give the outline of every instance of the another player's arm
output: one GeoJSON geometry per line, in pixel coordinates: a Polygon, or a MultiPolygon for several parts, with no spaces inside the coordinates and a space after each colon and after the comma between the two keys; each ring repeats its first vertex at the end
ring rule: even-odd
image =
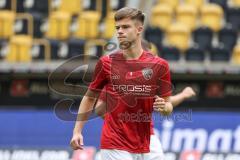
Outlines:
{"type": "Polygon", "coordinates": [[[181,103],[185,100],[190,98],[196,95],[196,94],[192,88],[191,87],[187,87],[185,88],[179,93],[175,95],[170,97],[170,100],[173,106],[174,107],[175,107],[181,103]]]}
{"type": "Polygon", "coordinates": [[[82,130],[84,126],[84,125],[88,119],[89,115],[92,113],[93,107],[98,96],[98,93],[90,90],[88,90],[82,100],[79,107],[78,114],[74,129],[73,130],[73,135],[72,139],[70,143],[72,148],[75,150],[79,149],[83,149],[83,141],[82,130]]]}

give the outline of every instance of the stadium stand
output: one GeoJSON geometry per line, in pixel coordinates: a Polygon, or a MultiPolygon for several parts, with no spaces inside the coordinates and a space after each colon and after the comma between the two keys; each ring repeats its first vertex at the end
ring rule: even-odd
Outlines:
{"type": "MultiPolygon", "coordinates": [[[[2,0],[0,3],[0,23],[2,27],[0,28],[1,53],[6,53],[6,45],[11,47],[11,37],[19,34],[30,36],[34,42],[41,42],[39,43],[34,43],[30,52],[33,52],[30,61],[41,60],[59,60],[74,56],[81,54],[86,50],[88,42],[97,39],[103,39],[105,43],[113,38],[115,34],[114,21],[113,16],[115,11],[127,4],[127,0],[116,0],[112,1],[106,0],[74,0],[70,1],[62,0],[44,0],[40,1],[36,0],[2,0]],[[52,51],[49,54],[48,50],[52,51]]],[[[215,46],[220,45],[224,48],[219,50],[227,50],[231,53],[226,54],[225,61],[229,55],[231,60],[233,50],[238,43],[238,36],[240,28],[240,23],[239,19],[240,15],[239,0],[218,0],[220,1],[212,0],[205,1],[203,0],[185,0],[181,1],[177,0],[170,1],[164,0],[156,0],[150,12],[144,34],[144,38],[153,43],[159,52],[168,45],[177,47],[180,52],[185,53],[186,62],[195,61],[200,61],[204,63],[208,53],[214,63],[217,58],[213,58],[215,46]]],[[[102,55],[101,47],[96,44],[95,55],[102,55]]],[[[8,59],[4,56],[12,57],[12,56],[1,54],[3,60],[8,59]]]]}

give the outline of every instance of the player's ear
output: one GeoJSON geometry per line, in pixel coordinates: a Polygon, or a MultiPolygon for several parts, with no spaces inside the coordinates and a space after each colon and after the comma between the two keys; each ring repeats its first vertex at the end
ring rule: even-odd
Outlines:
{"type": "Polygon", "coordinates": [[[143,25],[138,25],[137,28],[137,33],[138,35],[142,33],[143,31],[143,25]]]}

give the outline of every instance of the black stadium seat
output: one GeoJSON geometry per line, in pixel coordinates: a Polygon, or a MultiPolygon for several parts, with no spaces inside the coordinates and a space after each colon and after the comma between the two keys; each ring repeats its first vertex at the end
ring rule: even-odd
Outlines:
{"type": "Polygon", "coordinates": [[[231,7],[227,9],[226,14],[226,19],[228,23],[232,24],[233,28],[239,30],[240,30],[240,19],[239,21],[240,13],[240,8],[233,8],[231,7]]]}
{"type": "Polygon", "coordinates": [[[13,1],[9,0],[1,0],[0,3],[0,10],[10,10],[11,8],[11,2],[13,1]]]}
{"type": "Polygon", "coordinates": [[[178,61],[180,58],[180,50],[177,48],[173,46],[163,46],[159,56],[169,61],[178,61]]]}
{"type": "Polygon", "coordinates": [[[210,60],[216,62],[228,62],[230,60],[231,52],[227,49],[220,45],[221,46],[213,47],[210,49],[210,60]]]}
{"type": "Polygon", "coordinates": [[[219,5],[224,9],[227,7],[227,0],[209,0],[210,3],[215,3],[219,5]]]}
{"type": "Polygon", "coordinates": [[[235,45],[237,41],[237,31],[235,30],[230,26],[227,26],[223,28],[219,31],[218,36],[219,42],[223,44],[225,48],[231,51],[232,51],[232,50],[235,45]]]}
{"type": "Polygon", "coordinates": [[[196,46],[188,48],[185,52],[185,57],[187,61],[200,61],[200,62],[204,61],[205,57],[205,52],[203,50],[196,46]]]}
{"type": "Polygon", "coordinates": [[[157,47],[159,51],[162,45],[163,37],[163,32],[160,28],[156,27],[152,27],[148,26],[145,31],[144,37],[147,41],[151,42],[157,46],[157,47]]]}
{"type": "Polygon", "coordinates": [[[33,3],[30,4],[26,3],[27,0],[23,0],[25,1],[24,10],[26,12],[34,13],[37,12],[42,14],[46,16],[49,14],[49,8],[52,7],[48,5],[50,5],[49,2],[51,1],[47,0],[33,0],[33,3]]]}
{"type": "Polygon", "coordinates": [[[201,28],[197,28],[193,33],[193,39],[195,43],[197,43],[200,49],[206,50],[210,49],[212,42],[213,36],[213,32],[210,28],[206,27],[199,27],[201,28]]]}
{"type": "Polygon", "coordinates": [[[85,40],[79,39],[71,39],[68,41],[69,51],[70,56],[69,54],[70,58],[71,57],[79,55],[84,55],[85,47],[84,49],[85,45],[85,40]]]}

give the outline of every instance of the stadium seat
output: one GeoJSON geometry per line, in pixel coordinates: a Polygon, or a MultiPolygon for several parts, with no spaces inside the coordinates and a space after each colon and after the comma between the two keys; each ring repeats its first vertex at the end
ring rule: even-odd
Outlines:
{"type": "Polygon", "coordinates": [[[1,0],[0,3],[0,10],[11,10],[12,8],[12,0],[1,0]]]}
{"type": "Polygon", "coordinates": [[[150,20],[150,25],[154,27],[158,27],[162,29],[162,30],[166,30],[168,28],[172,21],[173,11],[173,9],[169,6],[165,4],[161,4],[159,5],[158,5],[154,7],[153,7],[150,20]]]}
{"type": "Polygon", "coordinates": [[[126,6],[127,1],[125,0],[111,0],[110,2],[111,10],[114,10],[115,11],[125,6],[126,6]]]}
{"type": "Polygon", "coordinates": [[[240,7],[240,0],[230,0],[230,2],[231,6],[236,7],[240,7]]]}
{"type": "Polygon", "coordinates": [[[204,0],[184,0],[184,1],[185,4],[194,5],[197,9],[198,12],[203,5],[204,3],[204,0]]]}
{"type": "Polygon", "coordinates": [[[180,58],[180,50],[177,48],[173,46],[163,46],[161,52],[160,51],[159,56],[169,61],[178,61],[180,58]]]}
{"type": "Polygon", "coordinates": [[[223,44],[225,47],[227,49],[231,51],[232,51],[232,50],[235,45],[237,41],[237,31],[232,28],[233,27],[227,26],[223,28],[219,31],[218,36],[219,42],[223,44]]]}
{"type": "Polygon", "coordinates": [[[0,40],[0,60],[4,59],[4,58],[6,54],[7,46],[7,41],[5,40],[0,40]]]}
{"type": "Polygon", "coordinates": [[[9,52],[6,57],[6,60],[9,62],[30,62],[31,60],[31,52],[32,42],[32,38],[31,36],[23,35],[16,35],[11,37],[9,46],[10,46],[9,52]]]}
{"type": "Polygon", "coordinates": [[[205,50],[203,51],[210,49],[210,48],[212,44],[213,35],[213,31],[210,28],[202,26],[203,27],[200,27],[193,31],[193,41],[198,45],[200,49],[205,50]]]}
{"type": "Polygon", "coordinates": [[[72,15],[76,15],[80,13],[82,9],[81,4],[82,6],[81,0],[69,0],[71,1],[67,0],[60,0],[60,5],[58,9],[61,11],[70,13],[72,15]]]}
{"type": "Polygon", "coordinates": [[[98,27],[101,15],[96,11],[83,11],[79,16],[77,22],[78,25],[77,30],[78,31],[74,32],[74,37],[80,39],[97,38],[99,33],[99,27],[98,27]]]}
{"type": "Polygon", "coordinates": [[[23,3],[20,1],[23,5],[25,13],[26,12],[32,13],[36,13],[36,12],[45,15],[43,16],[48,16],[50,12],[51,8],[51,2],[53,1],[49,0],[40,0],[42,1],[36,0],[24,0],[24,3],[23,3]]]}
{"type": "Polygon", "coordinates": [[[110,12],[107,16],[106,18],[105,16],[104,22],[104,26],[105,26],[103,31],[102,33],[102,37],[107,39],[111,39],[115,34],[115,28],[114,13],[116,12],[110,12]]]}
{"type": "Polygon", "coordinates": [[[227,0],[209,0],[210,3],[214,3],[220,5],[224,10],[227,6],[227,0]]]}
{"type": "Polygon", "coordinates": [[[46,37],[50,39],[63,40],[65,40],[69,38],[70,34],[69,27],[70,27],[71,19],[71,15],[69,13],[57,11],[52,13],[51,14],[48,21],[48,29],[46,33],[46,37]]]}
{"type": "Polygon", "coordinates": [[[228,62],[230,60],[231,52],[225,48],[220,45],[221,46],[213,47],[210,49],[210,60],[214,62],[228,62]]]}
{"type": "Polygon", "coordinates": [[[44,34],[43,26],[44,24],[44,16],[42,14],[35,12],[37,13],[32,13],[33,19],[33,37],[36,38],[42,38],[44,34]]]}
{"type": "Polygon", "coordinates": [[[182,51],[183,51],[189,47],[190,37],[190,29],[185,25],[181,23],[175,23],[171,25],[170,25],[166,36],[168,44],[171,45],[175,46],[181,50],[182,51]]]}
{"type": "Polygon", "coordinates": [[[159,51],[162,45],[163,37],[164,33],[163,32],[160,28],[154,27],[152,27],[148,26],[145,31],[144,36],[144,38],[148,41],[153,43],[158,49],[159,51]]]}
{"type": "Polygon", "coordinates": [[[12,2],[16,4],[16,10],[14,10],[18,13],[24,13],[25,12],[24,8],[24,4],[23,1],[15,0],[16,1],[12,2]]]}
{"type": "Polygon", "coordinates": [[[205,57],[205,55],[204,50],[203,50],[196,46],[192,47],[191,47],[186,50],[185,54],[185,58],[187,61],[202,62],[204,61],[205,57]]]}
{"type": "Polygon", "coordinates": [[[235,46],[233,51],[232,60],[233,63],[236,64],[240,65],[240,44],[239,44],[235,46]]]}
{"type": "Polygon", "coordinates": [[[210,27],[212,30],[216,32],[219,31],[222,25],[223,15],[223,10],[219,5],[213,4],[208,4],[204,5],[201,9],[201,25],[210,27]]]}
{"type": "Polygon", "coordinates": [[[177,22],[180,22],[185,24],[192,30],[194,29],[196,25],[197,11],[196,7],[195,7],[192,5],[183,5],[185,4],[181,5],[176,8],[176,12],[177,22]]]}
{"type": "Polygon", "coordinates": [[[98,60],[102,55],[103,57],[104,51],[104,45],[107,43],[103,40],[99,39],[94,39],[96,40],[90,40],[86,42],[85,48],[85,52],[86,60],[96,59],[98,60]]]}
{"type": "Polygon", "coordinates": [[[58,40],[49,40],[49,41],[51,48],[51,59],[53,60],[66,59],[70,57],[69,53],[69,49],[68,44],[62,41],[58,40]]]}
{"type": "Polygon", "coordinates": [[[85,42],[87,41],[80,39],[71,39],[68,41],[69,51],[69,56],[71,57],[75,56],[84,55],[85,53],[84,54],[85,50],[85,42]]]}
{"type": "Polygon", "coordinates": [[[51,54],[51,47],[49,41],[47,39],[41,38],[43,39],[33,39],[32,53],[32,60],[41,60],[46,62],[50,62],[51,54]]]}
{"type": "Polygon", "coordinates": [[[158,0],[158,4],[165,4],[169,5],[172,9],[175,9],[179,4],[179,0],[158,0]]]}
{"type": "Polygon", "coordinates": [[[231,24],[232,25],[234,29],[240,30],[240,23],[239,19],[240,15],[240,8],[228,8],[226,12],[226,18],[227,22],[231,24]]]}
{"type": "Polygon", "coordinates": [[[15,14],[13,11],[4,10],[0,10],[0,27],[1,25],[0,34],[0,39],[7,39],[14,34],[14,24],[16,15],[15,14]]]}

